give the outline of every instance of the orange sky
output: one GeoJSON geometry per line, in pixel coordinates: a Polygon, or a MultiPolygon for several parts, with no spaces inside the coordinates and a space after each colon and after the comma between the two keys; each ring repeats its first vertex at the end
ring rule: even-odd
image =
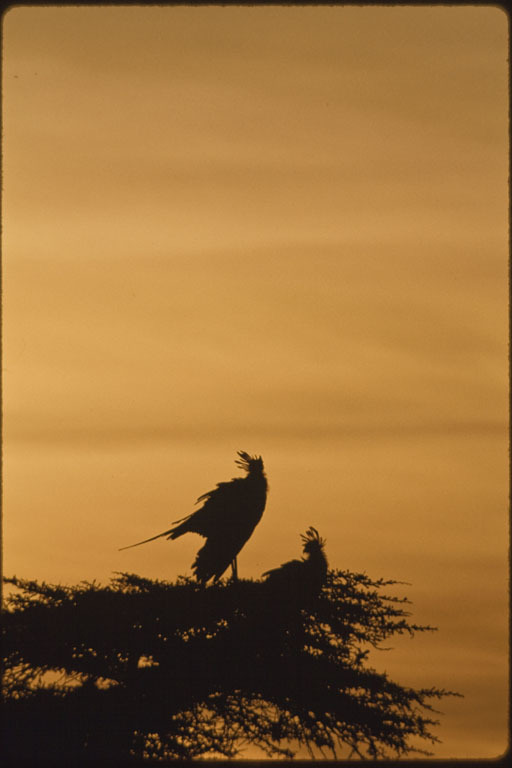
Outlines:
{"type": "Polygon", "coordinates": [[[190,511],[197,496],[238,473],[233,462],[238,449],[263,455],[271,487],[266,513],[239,559],[239,574],[252,577],[300,553],[300,533],[313,524],[326,539],[330,565],[408,581],[416,622],[440,626],[437,634],[395,643],[395,651],[373,661],[403,683],[460,690],[466,698],[444,702],[437,757],[494,757],[506,747],[508,468],[508,151],[507,16],[494,7],[48,7],[14,7],[3,17],[3,211],[4,573],[71,583],[84,579],[107,580],[116,569],[164,579],[188,572],[200,540],[190,536],[119,553],[117,548],[159,532],[190,511]]]}

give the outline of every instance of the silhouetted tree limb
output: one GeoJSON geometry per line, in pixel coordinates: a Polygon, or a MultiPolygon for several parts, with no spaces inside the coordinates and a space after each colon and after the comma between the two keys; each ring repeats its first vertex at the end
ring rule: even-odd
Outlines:
{"type": "Polygon", "coordinates": [[[11,757],[28,758],[35,752],[57,756],[62,762],[77,752],[93,760],[134,756],[187,759],[203,756],[235,757],[247,744],[259,746],[269,756],[291,757],[300,745],[318,756],[345,757],[350,753],[370,758],[430,753],[411,743],[416,737],[431,743],[439,741],[432,729],[437,723],[432,702],[454,693],[433,687],[416,689],[403,686],[367,665],[370,647],[381,647],[392,635],[430,631],[434,628],[409,623],[406,599],[382,594],[397,581],[371,580],[367,575],[331,570],[319,598],[302,605],[282,601],[268,582],[246,580],[201,587],[190,579],[179,578],[176,583],[149,580],[129,573],[117,575],[108,587],[86,582],[70,587],[12,578],[5,581],[13,587],[3,616],[5,685],[3,748],[11,757]]]}

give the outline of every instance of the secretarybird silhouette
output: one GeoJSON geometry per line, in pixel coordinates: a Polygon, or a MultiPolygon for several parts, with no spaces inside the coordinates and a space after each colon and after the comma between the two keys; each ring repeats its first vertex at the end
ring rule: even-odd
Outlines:
{"type": "Polygon", "coordinates": [[[248,474],[244,477],[233,478],[231,481],[218,483],[214,489],[200,496],[196,503],[204,502],[201,508],[189,515],[174,522],[171,528],[153,537],[121,549],[126,549],[144,544],[162,537],[175,539],[189,532],[198,534],[206,538],[206,543],[198,552],[192,568],[198,581],[204,585],[212,578],[217,581],[231,564],[233,579],[237,579],[237,556],[251,535],[262,516],[265,507],[268,485],[261,456],[251,456],[244,451],[237,451],[239,459],[235,460],[236,464],[248,474]]]}
{"type": "Polygon", "coordinates": [[[327,581],[328,563],[325,553],[325,540],[321,538],[317,530],[311,526],[301,538],[303,543],[303,549],[304,557],[300,560],[296,559],[289,561],[274,569],[265,572],[263,576],[274,594],[278,593],[284,599],[291,601],[301,600],[307,603],[317,598],[327,581]]]}

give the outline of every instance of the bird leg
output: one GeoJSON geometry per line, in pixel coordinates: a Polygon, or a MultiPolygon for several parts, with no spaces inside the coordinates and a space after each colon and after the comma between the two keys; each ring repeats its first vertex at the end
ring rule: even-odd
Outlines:
{"type": "Polygon", "coordinates": [[[231,564],[232,568],[232,580],[234,581],[238,581],[237,562],[236,556],[235,558],[234,557],[231,564]]]}

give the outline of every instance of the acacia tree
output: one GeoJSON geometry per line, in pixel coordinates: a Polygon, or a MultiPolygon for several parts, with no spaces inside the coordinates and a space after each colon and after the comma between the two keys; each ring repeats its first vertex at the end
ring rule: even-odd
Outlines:
{"type": "Polygon", "coordinates": [[[429,631],[434,628],[409,623],[408,599],[382,594],[395,580],[371,580],[366,574],[331,570],[321,595],[312,601],[280,593],[262,581],[245,580],[202,587],[181,576],[175,583],[145,579],[131,574],[118,574],[107,587],[86,582],[70,587],[12,578],[4,580],[12,586],[3,615],[4,686],[3,753],[19,763],[36,755],[65,763],[79,755],[92,761],[143,758],[191,759],[201,756],[236,757],[247,744],[259,746],[268,757],[293,757],[298,748],[306,745],[312,755],[339,758],[353,755],[372,758],[431,753],[417,746],[417,737],[430,744],[439,741],[432,728],[438,724],[432,702],[453,693],[437,688],[415,689],[398,684],[369,666],[368,653],[393,635],[429,631]]]}

